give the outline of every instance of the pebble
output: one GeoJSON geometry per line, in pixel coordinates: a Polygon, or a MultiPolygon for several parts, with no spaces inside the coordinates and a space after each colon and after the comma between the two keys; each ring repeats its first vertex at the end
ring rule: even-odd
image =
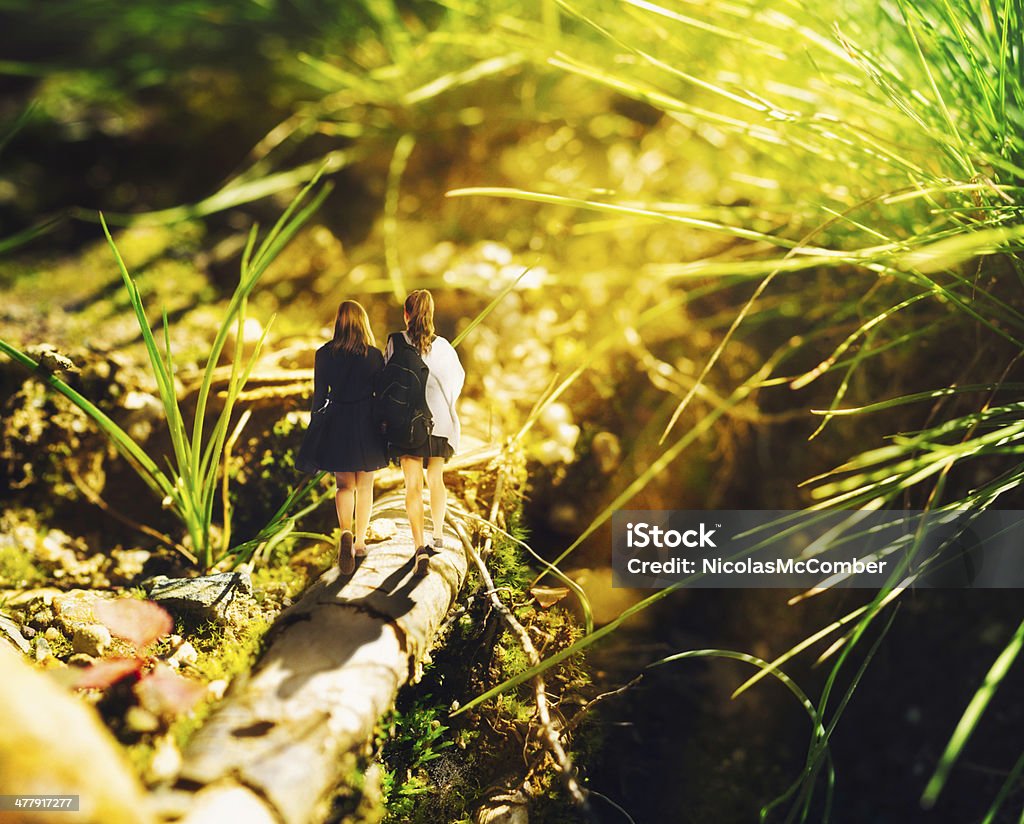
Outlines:
{"type": "Polygon", "coordinates": [[[32,615],[29,622],[30,626],[40,630],[44,630],[52,625],[54,618],[53,611],[47,606],[43,606],[35,611],[32,615]]]}
{"type": "Polygon", "coordinates": [[[64,636],[57,627],[50,627],[45,630],[44,635],[45,640],[52,643],[59,642],[64,636]]]}
{"type": "Polygon", "coordinates": [[[125,723],[130,730],[141,733],[147,733],[156,731],[160,726],[160,721],[155,715],[141,706],[136,705],[129,708],[124,716],[125,723]]]}
{"type": "Polygon", "coordinates": [[[148,769],[147,778],[150,782],[157,784],[169,782],[177,776],[182,766],[182,756],[172,737],[166,736],[161,738],[157,744],[148,769]]]}
{"type": "Polygon", "coordinates": [[[86,590],[76,589],[54,597],[52,604],[55,622],[71,633],[77,625],[94,623],[93,605],[100,599],[94,594],[86,590]]]}
{"type": "Polygon", "coordinates": [[[104,653],[109,647],[112,640],[110,632],[103,624],[89,624],[75,628],[72,644],[74,652],[83,653],[95,657],[102,657],[104,653]]]}
{"type": "Polygon", "coordinates": [[[35,661],[40,662],[44,661],[53,656],[51,647],[45,637],[39,637],[35,639],[35,661]]]}
{"type": "Polygon", "coordinates": [[[198,653],[190,642],[183,642],[170,657],[167,662],[176,668],[183,666],[194,665],[198,659],[198,653]]]}
{"type": "Polygon", "coordinates": [[[228,679],[217,679],[216,680],[209,682],[207,686],[207,693],[210,698],[218,701],[223,698],[229,685],[228,679]]]}

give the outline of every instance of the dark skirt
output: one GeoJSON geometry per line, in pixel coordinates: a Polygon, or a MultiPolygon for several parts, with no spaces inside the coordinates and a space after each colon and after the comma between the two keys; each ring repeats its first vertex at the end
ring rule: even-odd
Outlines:
{"type": "Polygon", "coordinates": [[[384,467],[388,463],[385,443],[373,419],[371,399],[367,399],[349,403],[339,403],[326,425],[318,456],[320,469],[331,472],[373,471],[384,467]]]}
{"type": "Polygon", "coordinates": [[[427,440],[421,447],[411,450],[404,450],[399,454],[390,454],[391,462],[398,464],[401,457],[421,457],[425,466],[429,457],[442,457],[446,462],[455,454],[453,449],[446,438],[440,436],[430,435],[427,440]]]}

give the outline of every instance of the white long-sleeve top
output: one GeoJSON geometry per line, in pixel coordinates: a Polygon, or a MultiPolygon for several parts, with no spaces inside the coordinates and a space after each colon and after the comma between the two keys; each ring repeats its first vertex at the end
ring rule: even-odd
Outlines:
{"type": "MultiPolygon", "coordinates": [[[[456,403],[461,393],[465,378],[465,372],[454,348],[448,340],[438,335],[433,341],[429,351],[421,357],[429,372],[426,387],[426,401],[433,419],[432,435],[446,438],[454,451],[458,452],[461,429],[456,409],[456,403]]],[[[389,339],[385,352],[385,362],[391,358],[393,348],[389,339]]],[[[409,335],[403,331],[403,335],[409,342],[409,335]]]]}

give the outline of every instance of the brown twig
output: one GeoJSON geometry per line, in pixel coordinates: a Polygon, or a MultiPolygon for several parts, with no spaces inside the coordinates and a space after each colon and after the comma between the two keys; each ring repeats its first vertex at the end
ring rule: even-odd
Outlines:
{"type": "Polygon", "coordinates": [[[98,493],[88,485],[78,473],[72,464],[68,462],[67,469],[72,480],[78,490],[85,496],[88,501],[119,521],[173,548],[180,553],[193,564],[197,564],[197,558],[183,546],[168,536],[144,524],[136,522],[112,507],[100,497],[98,493]]]}
{"type": "MultiPolygon", "coordinates": [[[[586,795],[576,779],[572,762],[562,745],[559,733],[551,719],[544,680],[540,674],[533,678],[534,694],[541,740],[552,757],[573,800],[579,806],[586,809],[588,805],[586,795]]],[[[522,648],[531,667],[539,666],[540,658],[528,633],[498,596],[492,579],[486,565],[469,538],[463,525],[453,519],[453,525],[468,555],[475,564],[494,608],[503,618],[522,648]]]]}

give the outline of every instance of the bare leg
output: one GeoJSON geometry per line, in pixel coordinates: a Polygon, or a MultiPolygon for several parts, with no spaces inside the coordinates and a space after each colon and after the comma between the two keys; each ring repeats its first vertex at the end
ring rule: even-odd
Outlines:
{"type": "Polygon", "coordinates": [[[446,511],[447,497],[443,474],[444,459],[439,457],[430,457],[427,463],[427,481],[429,492],[431,517],[433,528],[433,542],[436,547],[443,547],[443,534],[446,511]]]}
{"type": "Polygon", "coordinates": [[[364,555],[366,551],[366,535],[369,523],[373,497],[373,489],[374,471],[355,473],[356,492],[355,507],[355,551],[357,555],[364,555]]]}
{"type": "Polygon", "coordinates": [[[337,486],[335,499],[338,520],[341,531],[351,531],[353,526],[353,515],[355,499],[356,473],[350,472],[336,472],[335,476],[337,486]]]}
{"type": "Polygon", "coordinates": [[[421,457],[401,456],[400,461],[405,480],[405,494],[406,509],[410,524],[416,549],[424,545],[424,510],[422,497],[423,485],[423,463],[421,457]]]}

